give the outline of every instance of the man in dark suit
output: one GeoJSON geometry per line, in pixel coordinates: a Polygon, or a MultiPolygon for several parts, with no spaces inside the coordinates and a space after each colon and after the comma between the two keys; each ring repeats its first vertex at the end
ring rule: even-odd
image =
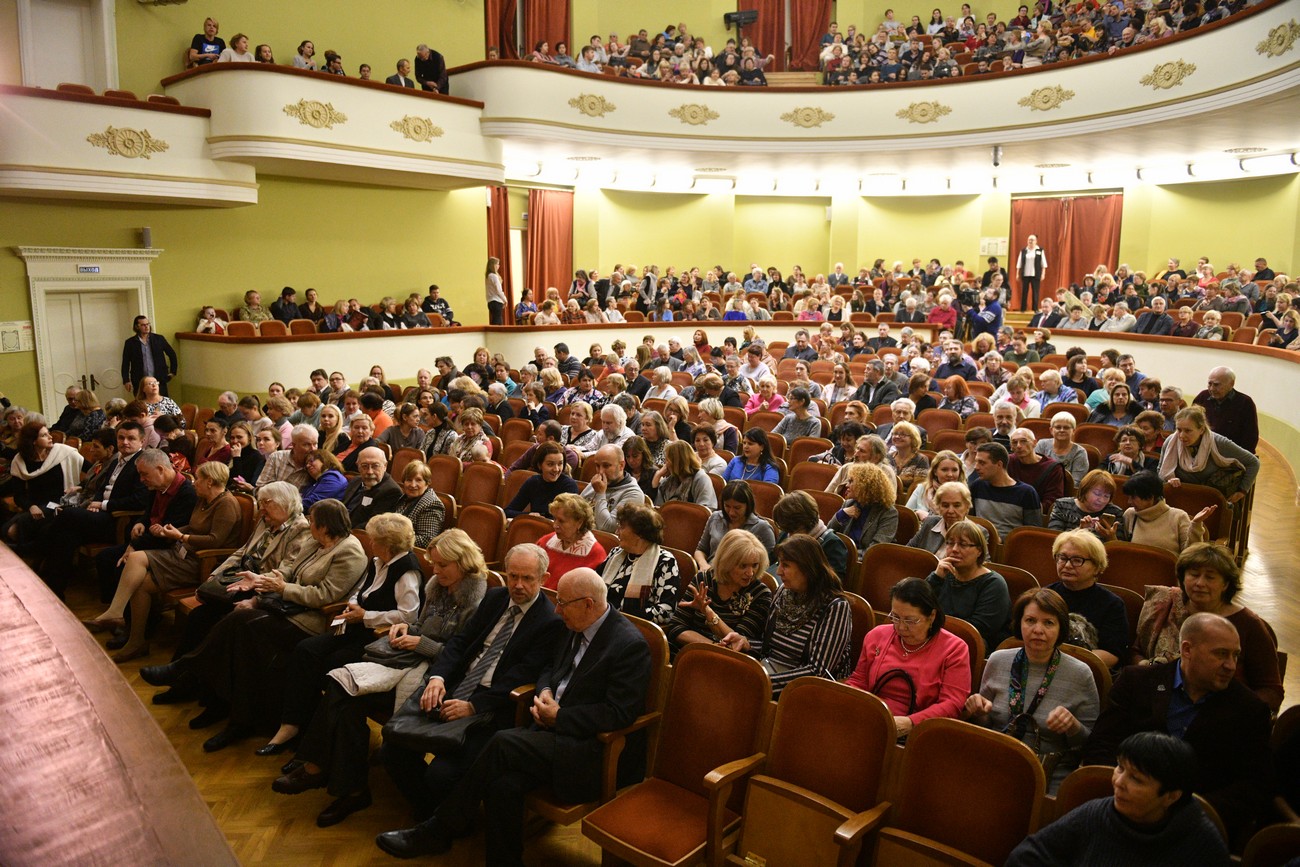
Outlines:
{"type": "Polygon", "coordinates": [[[347,509],[354,528],[363,528],[368,520],[375,515],[393,511],[402,497],[401,487],[387,473],[387,459],[382,449],[373,446],[360,449],[356,464],[358,477],[351,480],[340,498],[347,509]]]}
{"type": "Polygon", "coordinates": [[[867,404],[868,408],[873,411],[880,405],[888,404],[901,396],[900,390],[893,380],[886,377],[883,362],[878,359],[872,359],[867,364],[864,374],[864,379],[852,398],[867,404]]]}
{"type": "Polygon", "coordinates": [[[60,597],[72,573],[73,560],[78,547],[84,544],[111,543],[115,541],[117,522],[112,513],[119,511],[142,511],[147,503],[149,492],[141,481],[135,462],[144,444],[144,429],[138,422],[124,421],[117,426],[117,455],[101,475],[103,486],[90,493],[94,498],[84,507],[62,508],[50,519],[44,535],[38,539],[36,551],[44,560],[39,570],[42,578],[60,597]]]}
{"type": "MultiPolygon", "coordinates": [[[[483,802],[486,819],[486,864],[492,867],[521,864],[525,795],[534,790],[549,785],[560,800],[576,804],[599,796],[602,747],[595,735],[629,726],[642,711],[650,672],[649,649],[639,631],[607,602],[605,585],[598,572],[583,567],[561,576],[556,604],[571,634],[538,680],[531,727],[498,732],[432,817],[411,829],[382,833],[375,840],[389,854],[405,858],[448,851],[453,837],[467,835],[483,802]]],[[[626,767],[620,761],[620,783],[632,782],[644,773],[644,757],[638,744],[629,743],[626,767]]]]}
{"type": "Polygon", "coordinates": [[[385,766],[398,788],[412,802],[418,815],[431,816],[463,777],[495,733],[514,725],[515,705],[509,694],[517,687],[534,682],[562,643],[564,626],[551,601],[540,593],[550,561],[544,550],[534,544],[520,544],[506,554],[506,588],[489,588],[473,618],[446,645],[430,669],[424,688],[416,692],[399,713],[415,712],[415,706],[448,722],[472,715],[490,715],[483,726],[468,733],[463,749],[453,753],[444,752],[426,765],[423,750],[403,748],[385,739],[381,754],[385,766]]]}
{"type": "Polygon", "coordinates": [[[408,59],[403,58],[397,62],[396,69],[396,73],[385,80],[385,84],[408,88],[416,89],[416,83],[411,76],[411,65],[408,59]]]}
{"type": "Polygon", "coordinates": [[[1054,300],[1046,297],[1039,303],[1039,311],[1030,319],[1029,328],[1055,328],[1061,321],[1062,315],[1054,300]]]}
{"type": "Polygon", "coordinates": [[[1166,312],[1167,301],[1162,296],[1156,296],[1151,299],[1151,310],[1143,314],[1139,317],[1133,333],[1169,336],[1173,327],[1173,320],[1166,312]]]}
{"type": "Polygon", "coordinates": [[[107,602],[113,599],[121,573],[121,565],[128,547],[134,550],[162,549],[174,546],[176,542],[153,529],[169,526],[182,527],[188,525],[198,499],[193,484],[183,475],[175,470],[167,454],[156,449],[144,449],[134,462],[138,477],[147,490],[143,514],[135,518],[127,533],[127,544],[111,546],[99,552],[95,557],[101,592],[101,600],[107,602]]]}
{"type": "Polygon", "coordinates": [[[121,376],[124,383],[129,383],[132,392],[138,392],[140,381],[148,375],[158,379],[160,395],[168,396],[167,381],[176,375],[178,368],[178,355],[163,336],[151,333],[151,324],[147,316],[141,315],[134,318],[133,329],[136,336],[128,339],[124,345],[121,364],[121,376]]]}
{"type": "Polygon", "coordinates": [[[1222,616],[1202,613],[1189,616],[1180,630],[1180,659],[1166,664],[1126,667],[1110,692],[1110,705],[1100,716],[1083,751],[1082,764],[1115,764],[1119,745],[1128,735],[1141,731],[1162,731],[1184,740],[1195,750],[1201,768],[1193,791],[1204,796],[1216,809],[1238,845],[1272,797],[1273,783],[1269,744],[1271,724],[1269,706],[1234,676],[1241,647],[1236,628],[1222,616]]]}

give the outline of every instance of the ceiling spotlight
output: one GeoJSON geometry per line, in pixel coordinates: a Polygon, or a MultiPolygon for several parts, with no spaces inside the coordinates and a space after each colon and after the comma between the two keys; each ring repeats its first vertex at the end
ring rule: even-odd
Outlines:
{"type": "Polygon", "coordinates": [[[1262,147],[1238,147],[1223,150],[1224,153],[1236,155],[1263,153],[1266,149],[1262,147]]]}

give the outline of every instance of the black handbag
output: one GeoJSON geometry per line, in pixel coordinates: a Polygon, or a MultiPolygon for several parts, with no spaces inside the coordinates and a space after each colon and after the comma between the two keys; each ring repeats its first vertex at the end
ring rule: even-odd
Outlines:
{"type": "Polygon", "coordinates": [[[436,755],[463,749],[469,733],[492,724],[493,713],[481,713],[446,723],[439,718],[437,710],[428,713],[421,708],[420,704],[424,688],[415,691],[383,727],[382,733],[385,743],[391,743],[400,748],[436,755]]]}
{"type": "Polygon", "coordinates": [[[306,606],[286,600],[278,593],[269,593],[258,597],[257,606],[262,609],[278,614],[284,617],[291,617],[311,610],[306,606]]]}
{"type": "Polygon", "coordinates": [[[251,589],[231,594],[228,590],[229,586],[239,580],[237,572],[241,570],[237,568],[213,575],[196,588],[196,595],[204,604],[230,608],[237,602],[251,598],[257,594],[251,589]]]}
{"type": "Polygon", "coordinates": [[[909,716],[916,711],[916,699],[917,689],[914,681],[910,674],[902,669],[894,668],[883,673],[869,691],[873,694],[878,696],[882,687],[893,680],[902,678],[909,691],[909,699],[905,716],[909,716]]]}

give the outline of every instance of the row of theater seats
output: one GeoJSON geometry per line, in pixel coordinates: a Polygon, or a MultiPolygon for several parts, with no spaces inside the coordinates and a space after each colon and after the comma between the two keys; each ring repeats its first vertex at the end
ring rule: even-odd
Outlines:
{"type": "MultiPolygon", "coordinates": [[[[182,104],[174,97],[161,94],[150,94],[143,100],[139,99],[133,91],[117,89],[106,89],[102,95],[107,98],[151,104],[178,106],[182,104]]],[[[89,85],[65,82],[57,85],[56,90],[60,92],[88,96],[97,96],[95,89],[89,85]]]]}

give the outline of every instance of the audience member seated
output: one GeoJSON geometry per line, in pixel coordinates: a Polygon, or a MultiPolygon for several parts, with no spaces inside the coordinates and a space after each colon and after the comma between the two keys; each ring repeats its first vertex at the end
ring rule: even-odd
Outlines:
{"type": "Polygon", "coordinates": [[[703,470],[694,448],[684,440],[677,440],[667,444],[664,464],[656,471],[651,484],[656,491],[654,499],[658,506],[673,501],[696,503],[713,510],[717,507],[716,495],[707,473],[703,470]]]}
{"type": "Polygon", "coordinates": [[[571,476],[565,473],[566,459],[565,448],[556,442],[545,442],[535,449],[532,469],[538,474],[527,479],[504,509],[508,517],[531,513],[551,518],[550,505],[560,494],[577,494],[579,486],[571,476]]]}
{"type": "Polygon", "coordinates": [[[1141,660],[1150,665],[1176,660],[1180,652],[1179,629],[1190,615],[1203,612],[1222,616],[1236,627],[1241,643],[1241,654],[1237,661],[1236,677],[1252,689],[1276,713],[1282,704],[1283,690],[1275,642],[1266,623],[1250,609],[1233,601],[1241,585],[1242,573],[1230,551],[1224,547],[1208,543],[1198,543],[1182,551],[1177,564],[1178,587],[1149,586],[1138,623],[1137,652],[1141,660]]]}
{"type": "Polygon", "coordinates": [[[1179,410],[1175,415],[1175,434],[1167,438],[1161,452],[1158,474],[1172,488],[1184,483],[1204,485],[1218,489],[1233,505],[1243,500],[1253,485],[1259,470],[1258,457],[1225,436],[1209,429],[1204,407],[1197,405],[1179,410]]]}
{"type": "Polygon", "coordinates": [[[12,497],[18,511],[4,523],[2,533],[6,542],[21,553],[26,553],[38,536],[43,534],[48,520],[56,514],[66,491],[79,486],[85,461],[75,448],[62,443],[55,443],[44,421],[33,420],[24,423],[17,434],[17,452],[9,466],[10,479],[4,493],[12,497]]]}
{"type": "Polygon", "coordinates": [[[559,578],[568,572],[580,568],[596,568],[606,561],[607,553],[603,545],[594,537],[595,513],[590,502],[575,493],[561,493],[550,504],[550,515],[554,528],[553,532],[543,535],[537,542],[548,554],[549,565],[545,583],[546,587],[553,590],[558,586],[559,578]]]}
{"type": "Polygon", "coordinates": [[[1091,650],[1111,668],[1116,668],[1127,655],[1128,621],[1125,605],[1115,594],[1097,583],[1109,564],[1107,553],[1102,541],[1089,530],[1074,530],[1059,534],[1053,542],[1052,551],[1058,580],[1048,586],[1062,597],[1071,613],[1069,643],[1091,650]]]}
{"type": "Polygon", "coordinates": [[[1050,512],[1055,502],[1065,494],[1065,470],[1063,465],[1052,457],[1036,452],[1037,438],[1032,429],[1018,428],[1009,433],[1010,455],[1007,470],[1009,476],[1016,481],[1031,486],[1038,496],[1043,508],[1050,512]]]}
{"type": "Polygon", "coordinates": [[[641,503],[632,502],[621,506],[617,513],[619,545],[609,552],[603,575],[610,604],[623,612],[647,619],[665,628],[671,620],[679,591],[679,572],[676,557],[663,547],[663,519],[656,510],[641,503]]]}
{"type": "Polygon", "coordinates": [[[899,737],[906,737],[917,724],[932,718],[959,718],[971,687],[971,661],[968,645],[963,639],[943,628],[945,615],[934,592],[925,580],[908,577],[890,589],[890,623],[873,628],[866,636],[855,668],[845,683],[879,697],[892,712],[899,737]]]}
{"type": "Polygon", "coordinates": [[[778,483],[780,479],[780,472],[773,459],[766,432],[759,428],[751,428],[745,431],[740,443],[740,453],[732,458],[723,474],[723,478],[728,481],[740,480],[745,481],[753,480],[774,483],[778,483]]]}
{"type": "Polygon", "coordinates": [[[996,650],[990,655],[983,673],[979,691],[968,698],[964,709],[974,723],[1009,734],[1027,744],[1041,758],[1048,780],[1048,792],[1053,795],[1068,773],[1078,766],[1080,753],[1100,712],[1097,684],[1089,666],[1059,649],[1069,636],[1070,612],[1059,594],[1049,589],[1027,590],[1017,599],[1011,613],[1012,635],[1023,643],[1022,647],[996,650]]]}
{"type": "Polygon", "coordinates": [[[226,49],[226,42],[218,36],[219,24],[215,19],[209,17],[204,20],[203,33],[194,35],[187,56],[186,69],[215,63],[226,49]]]}
{"type": "Polygon", "coordinates": [[[1006,581],[1001,575],[985,566],[988,555],[988,542],[984,530],[971,521],[959,520],[948,527],[945,536],[945,549],[934,571],[926,579],[938,600],[940,608],[947,614],[970,622],[981,633],[988,653],[1007,637],[1011,602],[1006,581]]]}
{"type": "Polygon", "coordinates": [[[437,493],[430,486],[432,475],[428,465],[422,461],[412,460],[403,469],[400,484],[402,494],[393,511],[411,521],[415,534],[415,547],[427,547],[431,540],[442,532],[445,519],[445,508],[437,493]]]}
{"type": "Polygon", "coordinates": [[[806,491],[795,490],[781,496],[773,509],[773,520],[778,531],[777,544],[794,535],[809,535],[818,540],[824,555],[837,575],[847,574],[849,568],[848,549],[842,539],[821,520],[816,500],[806,491]]]}
{"type": "Polygon", "coordinates": [[[1048,521],[1048,528],[1062,532],[1078,529],[1090,530],[1103,540],[1128,540],[1123,511],[1112,502],[1116,489],[1115,480],[1109,472],[1100,469],[1089,471],[1078,485],[1076,496],[1056,499],[1048,521]]]}
{"type": "Polygon", "coordinates": [[[362,449],[356,463],[357,476],[350,480],[346,488],[337,499],[344,505],[354,526],[364,527],[371,517],[393,511],[403,496],[402,488],[387,474],[388,461],[382,449],[373,446],[362,449]]]}
{"type": "Polygon", "coordinates": [[[909,421],[897,421],[889,428],[888,435],[889,452],[886,462],[895,474],[899,482],[905,486],[925,479],[930,467],[929,458],[920,451],[924,445],[921,429],[909,421]]]}
{"type": "Polygon", "coordinates": [[[753,534],[741,529],[728,530],[716,548],[712,563],[697,572],[696,581],[687,587],[688,597],[679,602],[666,632],[674,652],[687,644],[700,642],[717,643],[731,633],[737,633],[750,642],[760,642],[766,626],[773,595],[761,578],[769,564],[767,549],[753,534]]]}
{"type": "Polygon", "coordinates": [[[1038,494],[1032,486],[1016,481],[1008,472],[1009,457],[1006,449],[996,442],[980,445],[976,452],[975,479],[970,486],[974,514],[991,522],[1003,540],[1016,528],[1022,526],[1042,526],[1042,511],[1038,494]]]}
{"type": "Polygon", "coordinates": [[[1025,839],[1012,852],[1006,863],[1007,867],[1070,867],[1131,861],[1148,865],[1180,865],[1194,863],[1211,867],[1227,867],[1231,862],[1223,836],[1191,797],[1200,775],[1196,751],[1187,741],[1161,731],[1142,731],[1126,737],[1115,750],[1116,769],[1111,779],[1114,796],[1088,801],[1025,839]]]}
{"type": "Polygon", "coordinates": [[[153,686],[171,686],[190,672],[199,678],[207,694],[207,707],[199,719],[207,726],[226,718],[227,726],[204,743],[204,750],[213,753],[249,736],[272,720],[278,703],[280,672],[275,663],[305,638],[325,633],[331,620],[321,609],[345,600],[362,575],[366,563],[361,544],[353,537],[346,509],[336,500],[323,500],[310,509],[311,543],[303,546],[300,556],[265,574],[244,569],[230,586],[234,591],[253,590],[259,595],[236,604],[235,610],[219,621],[198,647],[166,665],[143,667],[140,675],[153,686]]]}
{"type": "Polygon", "coordinates": [[[893,541],[898,529],[898,512],[895,506],[897,495],[897,485],[882,467],[871,463],[856,463],[848,466],[848,495],[843,506],[836,513],[828,524],[829,529],[845,534],[854,542],[860,553],[875,544],[893,541]]]}
{"type": "Polygon", "coordinates": [[[399,622],[390,626],[384,635],[366,645],[359,660],[331,670],[325,682],[325,694],[301,737],[292,767],[271,784],[275,791],[293,795],[311,788],[324,787],[335,800],[316,819],[320,828],[332,825],[371,803],[368,781],[370,732],[367,715],[398,711],[422,682],[424,673],[477,610],[486,592],[486,566],[477,547],[463,531],[451,530],[433,539],[425,555],[433,570],[424,590],[424,605],[413,623],[399,622]]]}
{"type": "Polygon", "coordinates": [[[349,483],[343,471],[342,465],[334,455],[324,449],[315,449],[307,455],[306,468],[310,481],[302,489],[303,506],[308,509],[317,502],[326,499],[341,499],[349,483]]]}
{"type": "Polygon", "coordinates": [[[373,552],[343,611],[335,616],[342,626],[300,641],[291,651],[286,667],[279,728],[265,746],[255,751],[260,756],[278,755],[296,743],[300,733],[314,715],[329,672],[335,668],[361,661],[366,647],[374,640],[376,630],[413,622],[420,609],[422,578],[418,557],[413,553],[414,529],[408,518],[392,513],[386,513],[370,519],[365,526],[373,552]]]}
{"type": "Polygon", "coordinates": [[[1164,664],[1125,667],[1112,688],[1108,707],[1103,711],[1085,747],[1081,762],[1088,764],[1116,764],[1122,742],[1136,732],[1156,731],[1177,737],[1193,748],[1200,768],[1193,781],[1193,791],[1209,800],[1228,829],[1231,847],[1238,850],[1270,801],[1274,787],[1269,748],[1270,714],[1268,705],[1234,676],[1241,643],[1233,624],[1216,614],[1200,613],[1189,616],[1180,629],[1179,659],[1164,664]]]}
{"type": "Polygon", "coordinates": [[[1136,543],[1166,549],[1177,555],[1194,543],[1204,541],[1207,535],[1205,523],[1218,508],[1212,505],[1205,507],[1193,519],[1184,511],[1169,505],[1164,499],[1164,487],[1156,473],[1144,471],[1138,473],[1124,483],[1123,490],[1131,505],[1123,513],[1120,537],[1136,543]]]}
{"type": "Polygon", "coordinates": [[[718,641],[722,646],[755,656],[761,662],[771,678],[774,696],[778,698],[785,685],[803,675],[839,680],[849,675],[853,663],[851,653],[852,613],[838,577],[827,560],[817,539],[800,533],[786,539],[776,547],[777,573],[782,585],[775,595],[761,636],[751,640],[734,629],[718,641]]]}

